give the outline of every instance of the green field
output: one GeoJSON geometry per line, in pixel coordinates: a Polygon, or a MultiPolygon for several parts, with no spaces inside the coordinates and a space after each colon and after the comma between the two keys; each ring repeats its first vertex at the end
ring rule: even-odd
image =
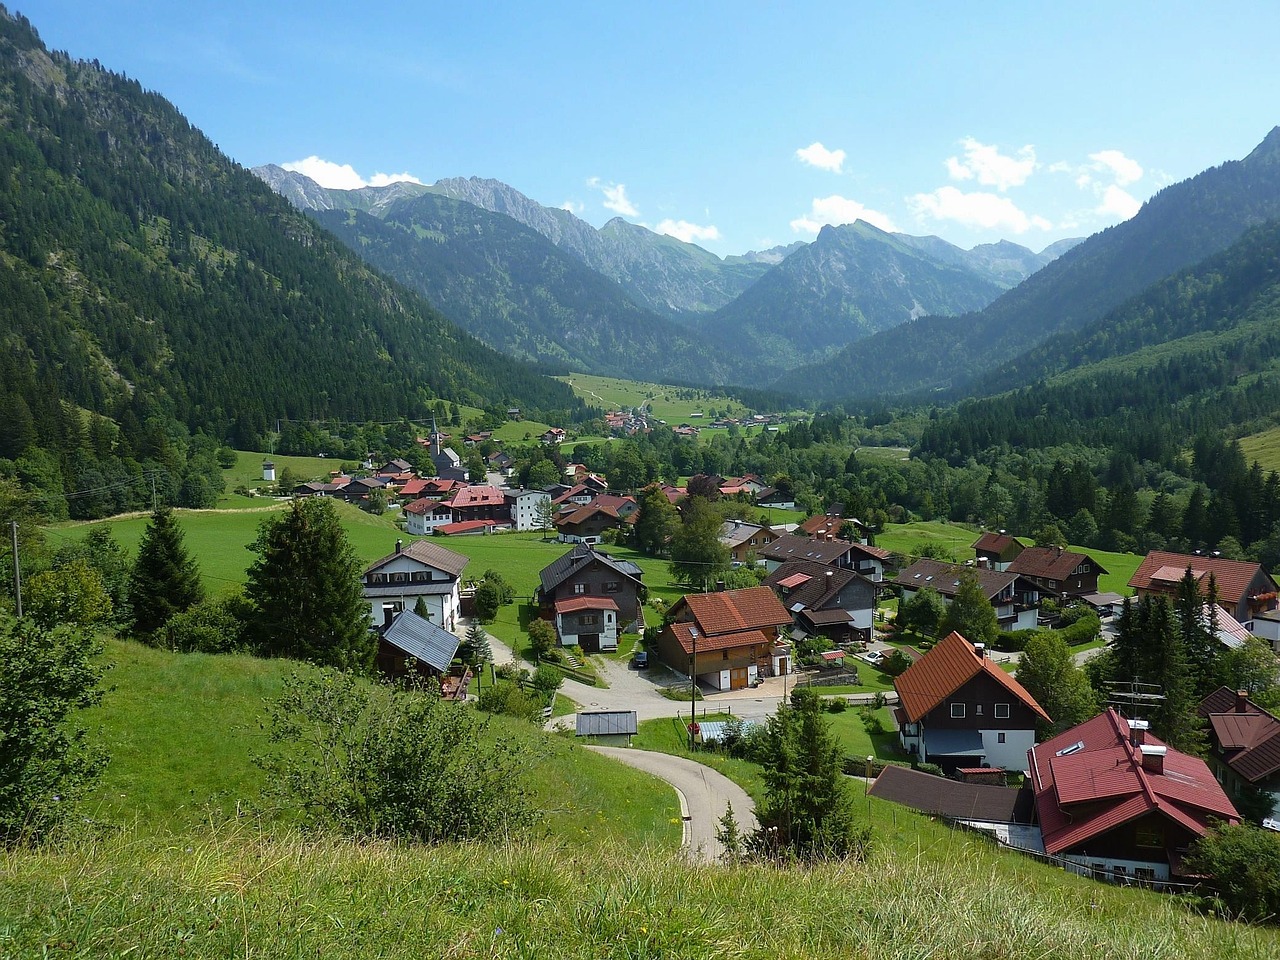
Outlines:
{"type": "Polygon", "coordinates": [[[1257,461],[1264,471],[1280,470],[1280,426],[1257,434],[1240,438],[1240,444],[1246,460],[1250,464],[1257,461]]]}
{"type": "MultiPolygon", "coordinates": [[[[144,833],[183,833],[201,829],[216,820],[256,810],[264,778],[252,758],[269,747],[263,730],[264,700],[278,695],[285,677],[293,671],[311,669],[291,661],[224,655],[178,654],[124,641],[109,641],[105,658],[112,666],[107,675],[108,691],[101,707],[84,716],[91,733],[112,758],[86,810],[94,820],[144,833]]],[[[551,836],[576,844],[619,841],[674,847],[681,831],[670,823],[677,812],[676,798],[665,784],[585,750],[570,739],[546,734],[522,721],[495,716],[492,730],[526,744],[530,785],[551,836]],[[615,815],[620,806],[628,816],[615,815]]]]}
{"type": "Polygon", "coordinates": [[[577,395],[593,405],[608,409],[633,408],[648,405],[652,416],[674,425],[684,422],[698,423],[691,415],[696,412],[706,413],[710,407],[731,417],[739,417],[749,412],[746,407],[726,396],[712,391],[692,390],[658,384],[579,374],[559,378],[570,385],[577,395]],[[692,393],[692,397],[680,397],[678,393],[692,393]]]}

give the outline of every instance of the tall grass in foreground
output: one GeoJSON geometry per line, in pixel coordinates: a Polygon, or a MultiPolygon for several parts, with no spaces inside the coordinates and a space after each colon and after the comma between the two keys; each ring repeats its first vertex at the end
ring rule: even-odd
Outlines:
{"type": "Polygon", "coordinates": [[[958,835],[948,860],[880,851],[868,862],[798,869],[691,867],[676,856],[651,849],[606,848],[587,855],[550,843],[419,848],[265,836],[233,824],[178,842],[124,835],[56,850],[0,853],[0,955],[9,956],[476,958],[886,958],[1088,958],[1256,960],[1280,954],[1277,931],[1231,924],[1191,913],[1173,900],[1095,884],[1048,882],[1043,872],[993,869],[993,854],[982,841],[958,835]]]}

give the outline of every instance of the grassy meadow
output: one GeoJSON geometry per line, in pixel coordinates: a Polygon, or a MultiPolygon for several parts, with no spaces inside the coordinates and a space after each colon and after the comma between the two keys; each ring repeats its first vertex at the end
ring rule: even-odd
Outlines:
{"type": "MultiPolygon", "coordinates": [[[[110,666],[103,705],[85,715],[86,727],[112,758],[85,810],[94,821],[136,835],[191,834],[240,814],[259,811],[263,777],[253,758],[269,748],[263,724],[264,702],[277,696],[290,672],[311,669],[293,662],[234,655],[176,654],[128,641],[109,641],[104,659],[110,666]]],[[[549,735],[521,721],[495,716],[490,729],[525,745],[530,786],[545,817],[545,833],[556,841],[577,845],[619,841],[672,849],[679,841],[680,829],[670,821],[679,814],[676,798],[666,784],[583,749],[570,738],[549,735]]]]}

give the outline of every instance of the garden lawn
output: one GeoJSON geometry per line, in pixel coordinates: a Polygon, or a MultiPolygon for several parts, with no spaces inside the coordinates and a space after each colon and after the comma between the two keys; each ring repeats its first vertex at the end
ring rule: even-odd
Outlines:
{"type": "Polygon", "coordinates": [[[873,716],[879,718],[884,729],[881,733],[869,733],[863,720],[860,708],[851,706],[845,711],[825,714],[833,733],[839,741],[845,754],[855,758],[864,758],[870,755],[885,760],[907,760],[906,756],[900,751],[898,737],[890,708],[886,707],[873,711],[873,716]]]}

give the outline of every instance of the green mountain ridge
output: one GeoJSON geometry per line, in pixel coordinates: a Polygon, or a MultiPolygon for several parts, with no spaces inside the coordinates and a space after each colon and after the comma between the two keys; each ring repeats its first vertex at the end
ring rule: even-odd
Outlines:
{"type": "Polygon", "coordinates": [[[564,252],[540,234],[509,217],[431,192],[388,203],[379,217],[352,210],[313,211],[311,215],[366,260],[418,292],[476,336],[508,355],[580,372],[620,375],[635,379],[656,376],[672,382],[727,382],[731,369],[694,337],[666,318],[636,306],[618,286],[564,252]]]}
{"type": "Polygon", "coordinates": [[[455,327],[413,293],[384,279],[225,155],[161,96],[99,66],[47,51],[29,22],[0,10],[0,169],[7,187],[0,196],[0,409],[17,412],[0,456],[16,456],[32,437],[21,421],[44,417],[62,400],[88,410],[141,424],[151,418],[247,443],[277,418],[385,419],[424,415],[437,398],[484,406],[514,405],[565,417],[582,406],[565,387],[491,350],[455,327]]]}
{"type": "Polygon", "coordinates": [[[1280,215],[1280,128],[1275,128],[1245,160],[1227,162],[1156,193],[1133,218],[1088,238],[980,311],[951,317],[925,316],[856,343],[825,362],[789,374],[784,385],[810,401],[854,400],[872,396],[944,389],[956,400],[969,380],[1029,350],[1054,335],[1080,329],[1158,281],[1229,246],[1250,227],[1280,215]],[[875,379],[858,375],[866,369],[876,370],[875,379]]]}

